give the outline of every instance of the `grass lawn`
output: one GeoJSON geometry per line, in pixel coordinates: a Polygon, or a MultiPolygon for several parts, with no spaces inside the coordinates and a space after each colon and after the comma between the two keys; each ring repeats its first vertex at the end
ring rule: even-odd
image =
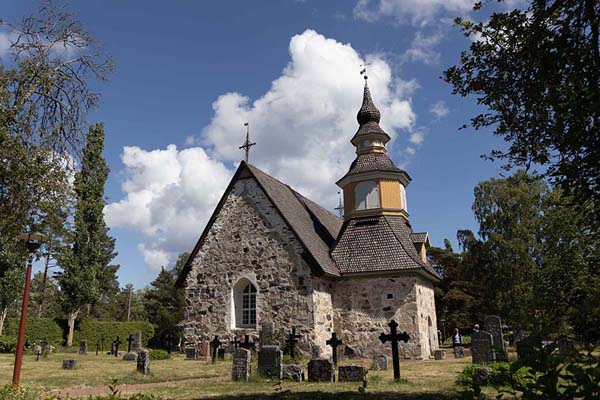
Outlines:
{"type": "MultiPolygon", "coordinates": [[[[222,361],[212,365],[201,361],[186,361],[179,354],[170,360],[150,361],[151,375],[145,377],[135,372],[136,363],[101,355],[52,354],[49,358],[36,361],[34,356],[25,355],[21,378],[21,383],[47,393],[55,388],[73,392],[71,396],[83,387],[99,387],[102,392],[113,379],[118,379],[119,384],[153,384],[142,387],[120,387],[124,392],[140,392],[158,395],[168,399],[196,399],[208,397],[223,399],[267,399],[272,397],[290,399],[360,399],[357,389],[360,383],[292,383],[285,380],[282,386],[283,394],[276,394],[273,383],[256,380],[248,383],[235,383],[230,380],[231,360],[222,361]],[[78,360],[78,368],[72,371],[61,370],[63,358],[74,358],[78,360]]],[[[401,360],[402,383],[393,382],[393,370],[368,373],[368,399],[459,399],[461,389],[455,385],[456,376],[471,361],[470,357],[457,360],[452,357],[439,361],[432,360],[424,361],[401,360]]],[[[14,355],[1,354],[0,359],[0,386],[11,382],[14,355]]],[[[369,368],[370,360],[347,360],[339,364],[363,364],[369,368]]],[[[254,363],[253,371],[257,370],[254,363]]]]}

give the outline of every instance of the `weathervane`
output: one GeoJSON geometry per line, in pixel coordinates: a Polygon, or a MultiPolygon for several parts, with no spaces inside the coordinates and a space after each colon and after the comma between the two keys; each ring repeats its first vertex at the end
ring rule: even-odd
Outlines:
{"type": "Polygon", "coordinates": [[[371,63],[364,63],[366,64],[362,64],[359,66],[363,67],[359,74],[363,75],[364,73],[364,79],[366,80],[368,79],[367,70],[367,66],[369,66],[373,64],[371,63]]]}
{"type": "Polygon", "coordinates": [[[249,154],[250,148],[256,144],[257,143],[251,142],[250,143],[249,136],[249,124],[250,123],[246,122],[243,125],[247,127],[246,138],[246,139],[243,145],[238,148],[240,149],[244,149],[245,151],[245,160],[247,164],[249,160],[249,154]]]}
{"type": "Polygon", "coordinates": [[[342,203],[341,192],[338,192],[339,198],[339,203],[337,207],[333,209],[336,210],[338,212],[340,217],[343,217],[344,209],[344,207],[342,203]]]}

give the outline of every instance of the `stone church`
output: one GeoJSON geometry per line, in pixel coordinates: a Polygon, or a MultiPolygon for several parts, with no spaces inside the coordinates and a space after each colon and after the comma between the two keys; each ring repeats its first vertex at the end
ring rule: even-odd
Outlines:
{"type": "Polygon", "coordinates": [[[383,345],[377,337],[389,329],[386,324],[393,318],[399,323],[399,330],[408,332],[410,340],[400,345],[401,357],[427,359],[438,346],[438,338],[433,286],[440,278],[425,258],[429,242],[427,232],[413,232],[407,208],[406,189],[411,179],[407,172],[395,166],[387,154],[386,144],[391,138],[379,125],[381,115],[372,100],[366,80],[362,105],[357,115],[359,128],[351,140],[356,149],[356,157],[348,171],[336,184],[343,190],[344,215],[341,219],[288,186],[255,167],[242,161],[195,246],[178,281],[178,285],[185,287],[185,319],[182,324],[187,341],[206,341],[218,334],[222,339],[249,336],[256,339],[262,322],[268,321],[281,334],[295,328],[302,337],[299,344],[301,351],[328,355],[332,349],[325,343],[334,331],[343,342],[345,354],[364,356],[389,352],[389,344],[383,345]]]}

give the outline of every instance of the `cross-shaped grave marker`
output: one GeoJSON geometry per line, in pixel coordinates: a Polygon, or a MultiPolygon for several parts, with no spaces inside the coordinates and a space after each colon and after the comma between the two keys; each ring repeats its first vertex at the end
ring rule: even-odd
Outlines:
{"type": "Polygon", "coordinates": [[[128,344],[128,353],[132,352],[131,351],[132,343],[134,340],[134,338],[132,334],[130,334],[127,340],[128,344]]]}
{"type": "Polygon", "coordinates": [[[398,324],[392,319],[388,325],[390,328],[390,333],[388,334],[383,333],[378,337],[382,343],[391,342],[392,348],[392,354],[394,374],[394,379],[399,382],[400,379],[400,368],[398,348],[398,341],[401,340],[406,342],[411,338],[406,331],[399,334],[397,331],[398,324]]]}
{"type": "Polygon", "coordinates": [[[237,337],[233,337],[235,338],[230,342],[233,344],[234,348],[234,350],[238,350],[240,343],[239,339],[237,337]]]}
{"type": "Polygon", "coordinates": [[[298,341],[301,337],[301,335],[297,335],[296,333],[296,329],[294,326],[291,333],[288,336],[287,340],[286,341],[289,349],[289,353],[291,358],[294,359],[295,355],[295,346],[298,341]]]}
{"type": "Polygon", "coordinates": [[[222,342],[219,339],[218,335],[215,335],[214,339],[210,342],[211,350],[211,362],[214,363],[216,359],[217,355],[217,351],[222,342]]]}
{"type": "Polygon", "coordinates": [[[332,356],[333,364],[337,366],[337,347],[342,344],[343,344],[342,340],[338,339],[337,336],[336,332],[332,332],[331,338],[328,340],[326,340],[326,345],[328,345],[332,347],[332,356]]]}
{"type": "Polygon", "coordinates": [[[119,337],[120,336],[117,336],[115,342],[114,340],[115,350],[115,358],[118,358],[118,355],[119,345],[122,343],[119,337]]]}

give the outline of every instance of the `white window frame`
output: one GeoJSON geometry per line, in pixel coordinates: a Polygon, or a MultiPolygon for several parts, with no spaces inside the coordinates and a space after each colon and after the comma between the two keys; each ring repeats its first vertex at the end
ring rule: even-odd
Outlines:
{"type": "Polygon", "coordinates": [[[376,181],[365,181],[357,184],[355,188],[355,210],[364,210],[380,208],[379,189],[376,181]]]}
{"type": "Polygon", "coordinates": [[[256,327],[256,296],[257,292],[256,288],[252,283],[248,283],[243,289],[241,298],[242,302],[241,307],[241,313],[242,311],[240,327],[256,327]]]}

